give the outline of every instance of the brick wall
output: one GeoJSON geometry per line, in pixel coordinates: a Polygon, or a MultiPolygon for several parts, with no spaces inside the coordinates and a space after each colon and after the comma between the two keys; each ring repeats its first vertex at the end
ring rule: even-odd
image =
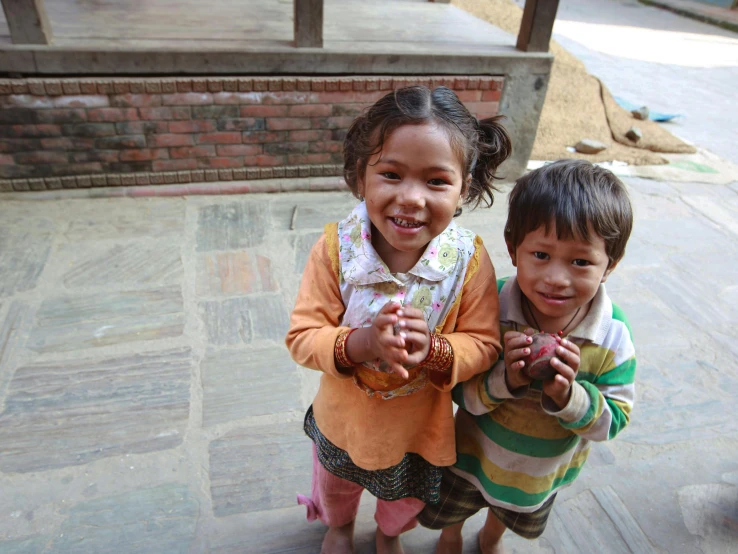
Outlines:
{"type": "Polygon", "coordinates": [[[370,77],[321,78],[313,77],[153,79],[0,79],[0,191],[37,190],[106,186],[141,185],[332,175],[342,174],[342,142],[348,127],[359,112],[389,91],[410,84],[451,87],[478,118],[496,115],[503,86],[503,77],[370,77]]]}

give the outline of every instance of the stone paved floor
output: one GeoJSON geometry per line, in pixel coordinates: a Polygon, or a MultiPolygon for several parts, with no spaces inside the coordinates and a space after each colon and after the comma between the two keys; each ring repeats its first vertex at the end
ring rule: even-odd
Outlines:
{"type": "MultiPolygon", "coordinates": [[[[304,521],[304,509],[295,506],[295,493],[309,491],[310,441],[301,433],[301,419],[315,392],[318,375],[293,364],[282,343],[305,259],[324,223],[338,219],[354,204],[348,193],[320,193],[143,199],[0,199],[0,554],[102,553],[317,553],[324,528],[304,521]]],[[[738,389],[738,182],[723,185],[627,179],[638,219],[626,256],[608,283],[610,293],[630,317],[638,350],[638,398],[631,426],[612,443],[596,445],[580,480],[559,495],[547,532],[537,541],[507,540],[513,553],[733,553],[738,542],[738,424],[734,412],[738,389]]],[[[513,271],[501,240],[507,188],[491,209],[464,214],[460,222],[482,235],[500,276],[513,271]]],[[[372,499],[366,497],[357,526],[358,554],[373,553],[372,499]]],[[[437,533],[417,528],[403,538],[408,553],[432,553],[437,533]]],[[[465,526],[466,552],[475,552],[474,536],[484,519],[478,514],[465,526]]],[[[732,108],[723,77],[712,83],[724,93],[710,98],[732,108]]],[[[734,129],[715,126],[715,145],[722,146],[734,129]]],[[[668,89],[686,86],[677,72],[672,81],[650,84],[668,89]]],[[[580,15],[586,8],[574,1],[562,1],[562,14],[574,6],[580,15]]],[[[694,127],[683,126],[686,139],[694,127]]]]}

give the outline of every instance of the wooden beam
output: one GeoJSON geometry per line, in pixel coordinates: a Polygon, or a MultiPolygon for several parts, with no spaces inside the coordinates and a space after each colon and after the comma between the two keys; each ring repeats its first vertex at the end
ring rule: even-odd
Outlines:
{"type": "Polygon", "coordinates": [[[294,0],[294,39],[296,48],[304,47],[323,48],[323,20],[324,4],[323,0],[294,0]]]}
{"type": "Polygon", "coordinates": [[[10,32],[12,42],[16,44],[50,44],[52,35],[51,28],[46,12],[43,0],[1,0],[10,32]]]}
{"type": "Polygon", "coordinates": [[[520,29],[517,40],[516,49],[528,52],[548,52],[553,27],[558,7],[559,0],[526,0],[520,29]]]}

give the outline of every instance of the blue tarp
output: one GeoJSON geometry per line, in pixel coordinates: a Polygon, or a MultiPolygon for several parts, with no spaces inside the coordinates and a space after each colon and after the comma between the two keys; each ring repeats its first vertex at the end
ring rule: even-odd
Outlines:
{"type": "MultiPolygon", "coordinates": [[[[649,119],[655,121],[663,122],[665,121],[669,121],[677,117],[681,117],[681,114],[670,114],[658,112],[651,110],[649,112],[649,119]]],[[[614,97],[617,104],[628,111],[638,110],[643,105],[634,104],[622,98],[618,97],[614,97]]]]}

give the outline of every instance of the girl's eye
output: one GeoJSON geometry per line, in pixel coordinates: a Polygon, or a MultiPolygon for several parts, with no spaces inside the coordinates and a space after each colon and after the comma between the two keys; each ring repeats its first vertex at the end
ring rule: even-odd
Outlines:
{"type": "Polygon", "coordinates": [[[592,264],[588,260],[582,259],[574,259],[573,264],[579,267],[586,267],[592,264]]]}
{"type": "Polygon", "coordinates": [[[544,260],[548,259],[548,255],[546,253],[538,251],[537,251],[532,254],[539,260],[544,260]]]}
{"type": "Polygon", "coordinates": [[[393,172],[382,172],[381,175],[387,179],[392,180],[399,180],[400,178],[398,174],[393,172]]]}
{"type": "Polygon", "coordinates": [[[445,179],[435,178],[437,179],[433,179],[429,180],[429,184],[433,186],[443,186],[447,185],[447,181],[443,180],[445,179]]]}

